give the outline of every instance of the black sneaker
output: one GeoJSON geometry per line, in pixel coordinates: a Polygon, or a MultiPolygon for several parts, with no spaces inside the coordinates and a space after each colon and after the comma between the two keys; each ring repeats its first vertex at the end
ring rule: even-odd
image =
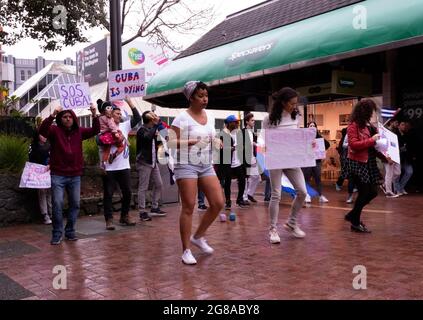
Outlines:
{"type": "Polygon", "coordinates": [[[248,200],[254,203],[258,202],[257,201],[255,198],[249,195],[248,196],[248,200]]]}
{"type": "Polygon", "coordinates": [[[65,236],[65,239],[68,241],[76,241],[79,239],[74,235],[72,236],[65,236]]]}
{"type": "Polygon", "coordinates": [[[225,206],[225,210],[231,210],[231,201],[227,201],[225,206]]]}
{"type": "Polygon", "coordinates": [[[60,238],[58,239],[52,239],[50,243],[52,245],[57,245],[61,244],[62,239],[60,238]]]}
{"type": "Polygon", "coordinates": [[[270,202],[271,198],[270,200],[270,197],[265,197],[264,200],[264,202],[270,202]]]}
{"type": "Polygon", "coordinates": [[[354,225],[351,225],[351,230],[352,232],[365,233],[371,233],[371,231],[361,222],[358,226],[354,225]]]}
{"type": "Polygon", "coordinates": [[[139,214],[141,222],[142,221],[151,221],[152,219],[147,212],[140,212],[139,214]]]}
{"type": "Polygon", "coordinates": [[[246,208],[250,205],[248,204],[243,200],[239,200],[241,201],[237,201],[236,203],[239,208],[246,208]]]}
{"type": "Polygon", "coordinates": [[[198,211],[205,211],[209,208],[204,204],[198,206],[198,211]]]}
{"type": "Polygon", "coordinates": [[[161,210],[159,207],[157,208],[152,208],[150,212],[150,215],[154,217],[155,216],[159,217],[163,217],[166,216],[166,212],[161,210]]]}

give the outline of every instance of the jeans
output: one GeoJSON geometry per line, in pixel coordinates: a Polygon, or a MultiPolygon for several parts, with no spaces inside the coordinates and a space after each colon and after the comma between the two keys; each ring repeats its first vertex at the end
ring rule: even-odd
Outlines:
{"type": "Polygon", "coordinates": [[[64,191],[66,190],[68,197],[69,211],[68,209],[67,222],[65,228],[65,236],[69,238],[75,237],[75,226],[80,207],[80,192],[81,176],[75,176],[71,177],[63,176],[51,175],[52,208],[53,209],[52,222],[53,229],[52,234],[52,240],[56,241],[62,238],[63,230],[63,217],[64,191]]]}
{"type": "Polygon", "coordinates": [[[311,167],[303,168],[302,169],[306,183],[310,183],[309,182],[312,176],[315,182],[317,191],[320,197],[322,195],[322,191],[321,174],[321,161],[316,161],[316,165],[315,167],[311,167]]]}
{"type": "Polygon", "coordinates": [[[198,190],[198,196],[197,194],[198,200],[198,206],[206,205],[205,204],[205,195],[202,191],[198,190]]]}
{"type": "Polygon", "coordinates": [[[271,199],[269,205],[269,210],[271,222],[271,228],[276,228],[278,219],[279,209],[279,205],[281,197],[281,182],[282,172],[284,173],[292,184],[296,192],[296,196],[292,204],[291,209],[290,215],[288,219],[288,224],[295,226],[297,222],[297,218],[299,211],[303,205],[307,192],[304,177],[301,168],[291,168],[289,169],[277,169],[269,170],[270,175],[271,189],[271,199]]]}
{"type": "Polygon", "coordinates": [[[404,192],[405,187],[413,174],[413,168],[411,164],[405,160],[401,162],[401,176],[397,179],[394,182],[394,188],[396,193],[404,192]]]}
{"type": "Polygon", "coordinates": [[[130,169],[123,169],[125,170],[107,171],[103,179],[103,183],[104,195],[103,194],[104,214],[106,221],[113,218],[113,212],[112,201],[113,195],[115,188],[117,182],[122,194],[121,219],[122,218],[128,215],[130,207],[131,197],[130,173],[130,169]]]}
{"type": "Polygon", "coordinates": [[[264,197],[265,199],[270,200],[271,196],[271,190],[270,179],[268,176],[265,182],[265,188],[264,197]]]}

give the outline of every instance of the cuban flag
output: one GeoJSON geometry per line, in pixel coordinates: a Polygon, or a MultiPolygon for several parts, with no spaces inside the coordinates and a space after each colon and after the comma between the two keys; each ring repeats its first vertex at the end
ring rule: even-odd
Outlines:
{"type": "Polygon", "coordinates": [[[382,118],[387,119],[391,119],[395,117],[399,112],[402,109],[386,106],[381,108],[381,114],[382,118]]]}

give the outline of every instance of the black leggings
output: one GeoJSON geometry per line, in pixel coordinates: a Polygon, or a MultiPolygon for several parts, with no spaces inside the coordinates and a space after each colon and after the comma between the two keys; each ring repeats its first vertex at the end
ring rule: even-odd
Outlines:
{"type": "Polygon", "coordinates": [[[347,214],[351,219],[351,223],[354,225],[360,225],[360,219],[361,213],[363,208],[373,200],[377,195],[377,185],[369,183],[362,183],[359,178],[355,178],[354,181],[356,186],[358,190],[358,196],[356,200],[353,209],[347,214]]]}
{"type": "Polygon", "coordinates": [[[242,201],[243,199],[243,195],[245,190],[246,182],[246,172],[245,167],[241,165],[235,168],[224,168],[227,170],[221,170],[219,173],[219,178],[224,189],[225,197],[227,203],[231,201],[231,181],[233,176],[237,177],[238,183],[238,191],[237,202],[242,201]]]}

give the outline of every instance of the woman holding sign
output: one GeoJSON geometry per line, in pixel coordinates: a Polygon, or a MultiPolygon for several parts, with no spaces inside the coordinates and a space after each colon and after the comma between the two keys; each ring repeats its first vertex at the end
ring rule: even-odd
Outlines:
{"type": "MultiPolygon", "coordinates": [[[[296,192],[296,196],[292,204],[288,221],[284,224],[284,228],[297,238],[304,238],[306,234],[299,227],[297,223],[297,219],[299,211],[303,205],[307,193],[305,181],[301,168],[291,168],[287,169],[273,169],[269,170],[271,186],[271,198],[269,206],[269,210],[271,221],[269,236],[270,243],[280,243],[280,238],[277,230],[277,226],[279,210],[279,204],[281,197],[281,181],[282,173],[284,173],[292,184],[296,192]]],[[[272,95],[273,103],[268,116],[263,119],[263,129],[297,129],[299,126],[297,117],[299,114],[297,107],[298,99],[298,94],[293,88],[285,87],[278,91],[272,95]]]]}
{"type": "Polygon", "coordinates": [[[174,168],[174,176],[179,188],[182,205],[180,220],[180,229],[183,251],[182,262],[186,264],[196,264],[197,262],[190,250],[191,244],[198,246],[204,253],[211,254],[215,250],[208,245],[204,237],[206,231],[223,207],[224,203],[220,185],[212,165],[212,143],[215,138],[215,123],[211,113],[205,110],[208,103],[208,87],[201,81],[190,81],[185,84],[183,93],[189,102],[189,108],[181,113],[174,119],[170,133],[169,146],[177,150],[174,168]],[[202,217],[196,232],[191,237],[192,218],[198,186],[204,193],[210,206],[202,217]]]}

